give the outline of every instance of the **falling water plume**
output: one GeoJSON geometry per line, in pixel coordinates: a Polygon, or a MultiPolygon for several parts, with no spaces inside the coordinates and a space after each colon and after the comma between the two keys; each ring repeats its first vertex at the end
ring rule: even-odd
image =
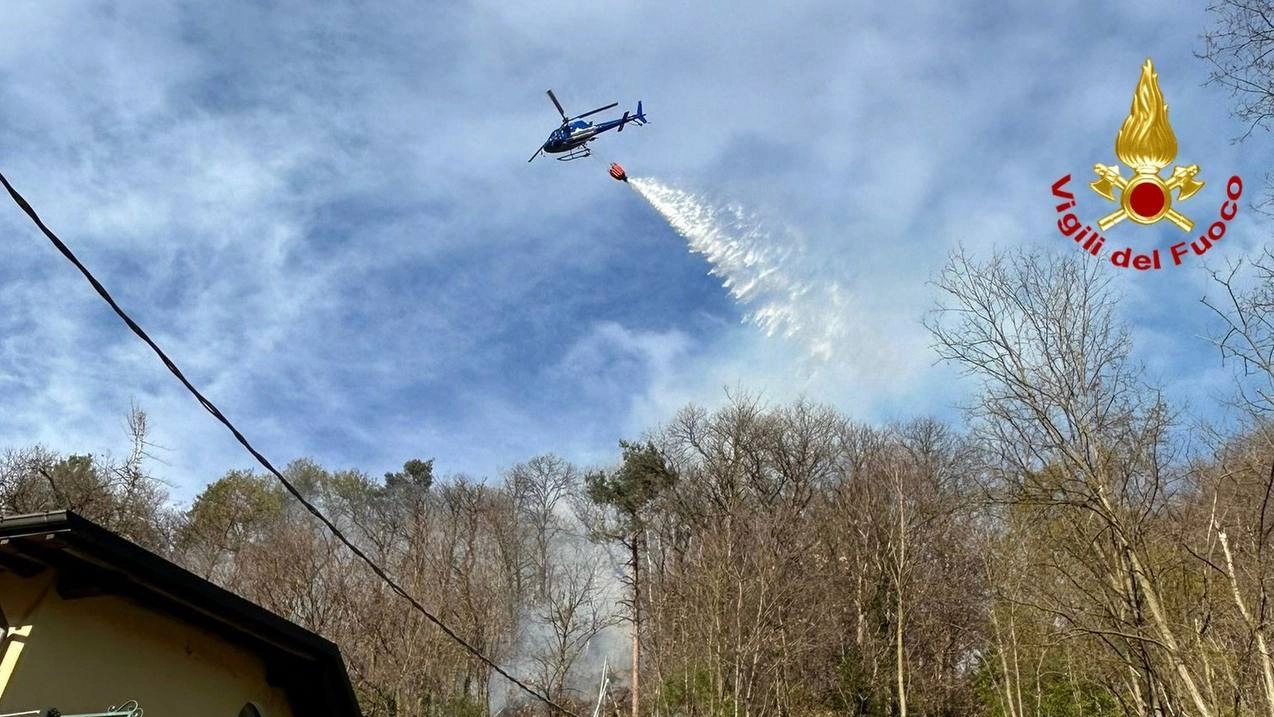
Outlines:
{"type": "Polygon", "coordinates": [[[710,274],[718,277],[737,303],[746,307],[744,321],[754,324],[770,336],[777,334],[804,344],[810,359],[820,362],[830,361],[845,339],[845,300],[837,283],[817,280],[819,268],[807,258],[803,238],[789,227],[775,227],[736,204],[719,205],[693,194],[649,178],[630,177],[628,183],[686,240],[691,251],[703,255],[712,266],[710,274]]]}

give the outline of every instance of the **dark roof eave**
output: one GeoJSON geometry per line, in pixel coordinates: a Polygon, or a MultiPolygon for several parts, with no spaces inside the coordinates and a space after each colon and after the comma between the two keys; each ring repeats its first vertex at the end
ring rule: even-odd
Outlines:
{"type": "Polygon", "coordinates": [[[311,659],[325,666],[325,677],[334,680],[332,697],[347,705],[339,714],[360,715],[358,704],[339,649],[334,643],[194,574],[102,527],[70,511],[65,510],[0,518],[0,542],[22,550],[14,539],[54,533],[77,552],[101,562],[131,577],[148,589],[182,603],[242,632],[253,635],[291,653],[311,659]]]}

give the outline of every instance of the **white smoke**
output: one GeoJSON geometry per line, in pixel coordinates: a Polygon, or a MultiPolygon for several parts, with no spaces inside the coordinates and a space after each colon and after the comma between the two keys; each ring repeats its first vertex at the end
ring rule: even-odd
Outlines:
{"type": "Polygon", "coordinates": [[[692,252],[702,254],[713,267],[709,273],[718,277],[737,302],[748,308],[743,319],[762,329],[767,336],[780,335],[803,344],[811,361],[825,363],[832,360],[847,338],[847,303],[837,283],[816,279],[823,267],[814,265],[808,257],[803,237],[790,227],[772,225],[737,204],[716,205],[699,196],[648,178],[629,178],[629,185],[651,204],[688,243],[692,252]]]}
{"type": "MultiPolygon", "coordinates": [[[[596,583],[585,591],[579,585],[572,588],[581,591],[564,597],[568,601],[579,600],[570,614],[572,632],[568,639],[575,639],[595,616],[613,619],[613,623],[596,632],[576,656],[563,684],[569,699],[582,699],[590,705],[594,702],[608,662],[613,686],[616,682],[627,685],[624,657],[630,653],[629,624],[618,619],[625,612],[619,601],[628,594],[621,580],[623,565],[607,545],[596,544],[584,537],[585,527],[579,524],[569,508],[559,505],[554,510],[570,528],[556,537],[551,564],[563,583],[570,581],[567,574],[577,571],[577,577],[589,572],[596,583]]],[[[517,621],[518,625],[510,655],[501,666],[539,691],[544,692],[544,660],[553,660],[564,636],[558,630],[565,626],[559,623],[555,626],[546,621],[547,604],[536,601],[525,606],[517,621]]],[[[496,716],[508,706],[526,703],[527,695],[509,681],[493,676],[488,695],[488,713],[496,716]]]]}

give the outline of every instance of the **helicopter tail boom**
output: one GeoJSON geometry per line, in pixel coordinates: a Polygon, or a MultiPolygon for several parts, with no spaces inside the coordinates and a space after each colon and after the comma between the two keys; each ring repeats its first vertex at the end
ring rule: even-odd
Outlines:
{"type": "Polygon", "coordinates": [[[618,124],[617,131],[622,132],[623,127],[627,124],[631,122],[635,123],[639,126],[646,124],[647,120],[642,107],[642,102],[638,100],[636,114],[626,111],[618,124]]]}

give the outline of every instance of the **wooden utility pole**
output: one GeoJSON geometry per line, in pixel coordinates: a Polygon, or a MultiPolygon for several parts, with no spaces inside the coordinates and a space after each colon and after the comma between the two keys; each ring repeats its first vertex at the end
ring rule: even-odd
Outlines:
{"type": "Polygon", "coordinates": [[[905,671],[903,580],[906,563],[906,534],[907,528],[905,512],[905,497],[902,484],[902,474],[899,470],[896,474],[898,521],[899,528],[895,582],[896,594],[895,639],[898,712],[899,717],[907,717],[907,703],[905,671]]]}
{"type": "Polygon", "coordinates": [[[641,622],[640,603],[640,571],[639,548],[639,535],[635,533],[632,538],[630,559],[631,563],[633,584],[632,629],[631,701],[632,717],[639,717],[639,676],[640,654],[640,626],[641,622]]]}

